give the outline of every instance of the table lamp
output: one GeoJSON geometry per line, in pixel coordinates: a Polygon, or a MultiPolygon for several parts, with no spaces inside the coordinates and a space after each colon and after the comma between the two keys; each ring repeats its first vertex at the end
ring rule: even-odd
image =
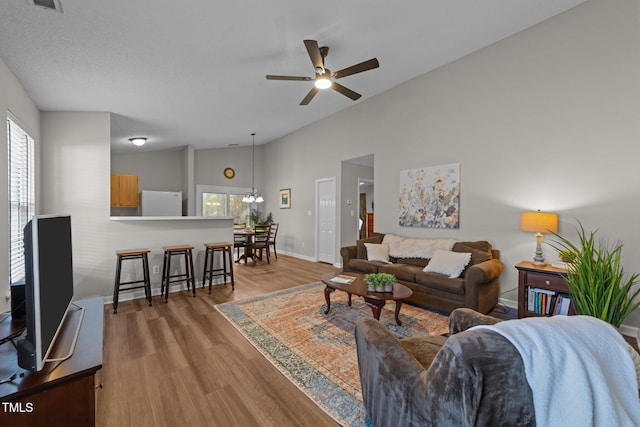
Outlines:
{"type": "Polygon", "coordinates": [[[536,233],[537,245],[536,250],[536,254],[533,260],[533,264],[540,266],[546,265],[542,250],[543,234],[541,233],[556,233],[558,228],[558,218],[557,214],[553,213],[542,212],[539,210],[535,212],[524,212],[521,214],[520,225],[520,230],[530,232],[536,233]]]}

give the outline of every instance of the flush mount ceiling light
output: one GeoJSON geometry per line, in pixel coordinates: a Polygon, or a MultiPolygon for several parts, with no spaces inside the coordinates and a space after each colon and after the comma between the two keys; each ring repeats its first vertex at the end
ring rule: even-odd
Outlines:
{"type": "Polygon", "coordinates": [[[142,137],[136,137],[132,138],[129,138],[129,141],[133,144],[137,146],[142,146],[146,143],[147,139],[148,138],[142,137]]]}

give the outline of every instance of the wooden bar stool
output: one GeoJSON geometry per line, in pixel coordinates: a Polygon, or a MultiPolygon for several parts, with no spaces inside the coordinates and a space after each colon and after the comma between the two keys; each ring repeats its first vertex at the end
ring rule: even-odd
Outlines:
{"type": "Polygon", "coordinates": [[[120,291],[127,291],[142,288],[145,290],[145,297],[151,307],[152,303],[150,281],[148,258],[149,249],[145,248],[141,249],[116,250],[117,259],[116,272],[113,296],[113,313],[117,313],[119,294],[120,291]],[[143,275],[143,279],[125,282],[121,282],[121,274],[122,262],[125,260],[138,260],[138,259],[142,260],[143,275]],[[125,285],[125,288],[120,288],[125,285]]]}
{"type": "Polygon", "coordinates": [[[211,294],[212,281],[214,277],[222,276],[226,286],[227,278],[229,276],[233,290],[234,288],[233,261],[233,244],[225,242],[220,243],[205,243],[204,245],[206,248],[203,273],[202,284],[203,289],[207,279],[209,283],[209,294],[211,294]],[[221,253],[222,267],[220,268],[214,268],[214,259],[216,253],[221,253]]]}
{"type": "Polygon", "coordinates": [[[192,251],[195,247],[188,245],[182,245],[180,246],[167,246],[163,247],[164,251],[164,257],[162,277],[161,294],[164,294],[165,302],[168,302],[169,288],[171,283],[183,282],[187,282],[187,290],[191,288],[195,298],[195,280],[192,251]],[[185,272],[171,275],[171,258],[174,256],[180,256],[184,256],[185,266],[185,272]]]}

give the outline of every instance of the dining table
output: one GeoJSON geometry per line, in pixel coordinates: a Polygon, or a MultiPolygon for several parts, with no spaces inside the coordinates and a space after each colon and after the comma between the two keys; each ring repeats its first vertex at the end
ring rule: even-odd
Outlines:
{"type": "Polygon", "coordinates": [[[237,238],[244,239],[244,253],[234,262],[238,263],[244,259],[245,264],[249,258],[255,262],[255,257],[253,249],[254,245],[254,240],[256,233],[254,229],[234,229],[234,242],[237,238]]]}

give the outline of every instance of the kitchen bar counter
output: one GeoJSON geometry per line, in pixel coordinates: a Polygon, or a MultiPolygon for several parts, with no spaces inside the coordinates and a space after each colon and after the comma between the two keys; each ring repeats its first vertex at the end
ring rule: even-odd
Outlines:
{"type": "Polygon", "coordinates": [[[206,220],[233,220],[233,217],[216,217],[194,216],[111,216],[110,219],[112,221],[163,221],[174,220],[183,221],[206,220]]]}

